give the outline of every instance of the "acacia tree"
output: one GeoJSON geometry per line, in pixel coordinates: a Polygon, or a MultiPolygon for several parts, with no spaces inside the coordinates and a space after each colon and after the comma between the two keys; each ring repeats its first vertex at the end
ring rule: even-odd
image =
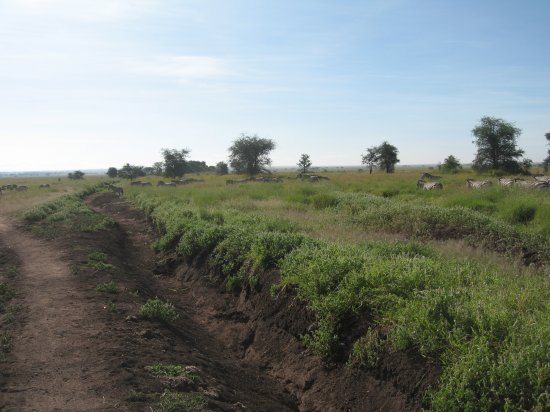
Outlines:
{"type": "Polygon", "coordinates": [[[108,177],[112,178],[113,179],[117,177],[118,175],[118,170],[114,167],[110,167],[107,172],[108,177]]]}
{"type": "Polygon", "coordinates": [[[379,147],[374,146],[367,149],[367,153],[364,155],[362,155],[362,163],[366,165],[369,169],[369,174],[372,174],[373,168],[374,166],[378,164],[379,159],[378,158],[379,156],[378,151],[379,147]]]}
{"type": "MultiPolygon", "coordinates": [[[[550,150],[548,150],[548,156],[543,160],[544,171],[547,172],[550,166],[550,150]]],[[[550,146],[550,133],[546,133],[545,136],[550,146]]]]}
{"type": "Polygon", "coordinates": [[[267,170],[266,166],[272,164],[268,154],[275,148],[275,143],[270,139],[261,138],[256,135],[250,136],[243,133],[239,138],[235,140],[229,149],[230,155],[229,154],[230,165],[236,172],[252,176],[267,170]]]}
{"type": "Polygon", "coordinates": [[[128,179],[132,180],[136,178],[136,177],[145,176],[145,174],[143,166],[139,166],[131,165],[127,163],[119,170],[118,171],[118,175],[119,177],[128,179]]]}
{"type": "Polygon", "coordinates": [[[187,163],[186,159],[190,152],[190,150],[186,149],[176,150],[178,149],[165,149],[160,150],[164,158],[164,176],[172,178],[180,178],[184,175],[186,171],[187,163]]]}
{"type": "Polygon", "coordinates": [[[457,158],[452,155],[449,155],[444,161],[442,165],[441,164],[441,169],[446,172],[452,173],[456,173],[460,169],[462,169],[462,166],[460,162],[457,158]]]}
{"type": "Polygon", "coordinates": [[[215,167],[217,175],[227,175],[229,172],[228,164],[227,163],[222,161],[223,162],[218,162],[215,167]]]}
{"type": "Polygon", "coordinates": [[[479,124],[471,131],[476,139],[472,142],[477,145],[478,149],[476,156],[473,163],[473,168],[478,171],[491,170],[501,170],[510,173],[517,173],[523,171],[523,167],[518,158],[523,157],[524,151],[518,148],[516,141],[521,133],[521,129],[517,128],[512,124],[501,119],[493,117],[486,116],[481,119],[479,124]]]}
{"type": "Polygon", "coordinates": [[[308,154],[302,154],[297,164],[301,173],[305,174],[308,170],[311,167],[312,163],[308,154]]]}
{"type": "Polygon", "coordinates": [[[77,170],[68,174],[68,178],[70,179],[79,180],[84,178],[85,173],[79,170],[77,170]]]}

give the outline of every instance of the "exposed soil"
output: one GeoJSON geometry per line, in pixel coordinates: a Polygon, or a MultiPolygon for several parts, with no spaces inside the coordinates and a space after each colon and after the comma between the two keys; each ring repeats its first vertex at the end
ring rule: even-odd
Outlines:
{"type": "Polygon", "coordinates": [[[165,390],[203,393],[211,410],[286,411],[375,411],[420,410],[422,392],[437,381],[438,367],[407,353],[386,353],[378,370],[368,371],[327,363],[304,348],[299,338],[315,320],[289,289],[284,289],[274,298],[269,292],[270,285],[279,279],[276,271],[263,274],[259,292],[226,293],[202,262],[190,265],[174,260],[160,266],[150,244],[156,235],[142,214],[111,194],[103,193],[90,196],[88,203],[96,212],[108,215],[117,223],[109,231],[78,233],[47,243],[37,240],[6,221],[0,220],[0,236],[19,257],[22,263],[18,287],[22,295],[24,316],[13,338],[13,350],[7,362],[2,365],[0,410],[151,410],[165,390]],[[136,316],[140,306],[148,299],[156,296],[174,304],[181,317],[169,324],[147,321],[136,316]],[[199,378],[195,380],[156,378],[145,367],[158,363],[191,366],[199,378]],[[89,253],[103,251],[114,268],[106,271],[96,271],[87,264],[89,253]],[[111,295],[96,291],[97,284],[114,280],[120,293],[111,295]]]}

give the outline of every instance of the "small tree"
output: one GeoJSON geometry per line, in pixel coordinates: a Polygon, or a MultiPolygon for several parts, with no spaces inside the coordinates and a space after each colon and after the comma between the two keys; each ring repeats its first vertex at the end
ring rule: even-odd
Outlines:
{"type": "Polygon", "coordinates": [[[190,152],[188,149],[177,150],[175,149],[162,149],[162,154],[164,158],[164,176],[172,178],[181,178],[185,174],[186,170],[186,159],[190,152]]]}
{"type": "Polygon", "coordinates": [[[440,168],[442,171],[450,173],[456,173],[459,171],[458,170],[462,169],[462,166],[460,162],[457,158],[452,155],[449,155],[444,161],[440,168]]]}
{"type": "Polygon", "coordinates": [[[480,119],[480,124],[471,131],[476,139],[472,142],[477,145],[478,149],[476,156],[473,163],[473,168],[478,171],[491,170],[501,170],[507,173],[517,173],[521,171],[521,167],[519,159],[525,152],[518,148],[516,142],[521,133],[521,129],[517,128],[512,124],[501,119],[487,116],[480,119]]]}
{"type": "Polygon", "coordinates": [[[231,167],[238,173],[247,174],[251,176],[263,172],[268,171],[266,167],[272,163],[269,154],[275,147],[275,143],[270,139],[261,138],[257,135],[249,136],[243,133],[239,138],[235,140],[229,149],[230,153],[229,158],[231,167]]]}
{"type": "Polygon", "coordinates": [[[386,171],[386,173],[390,173],[394,172],[396,163],[401,161],[397,158],[398,150],[396,147],[390,144],[385,140],[378,148],[378,164],[380,169],[386,171]]]}
{"type": "Polygon", "coordinates": [[[136,178],[136,177],[145,176],[145,173],[143,169],[143,166],[139,166],[131,165],[128,163],[122,167],[118,172],[118,176],[122,178],[124,178],[132,180],[136,178]]]}
{"type": "Polygon", "coordinates": [[[225,162],[219,162],[216,164],[215,171],[216,169],[216,174],[221,175],[227,175],[229,172],[228,164],[225,162]]]}
{"type": "Polygon", "coordinates": [[[300,169],[299,169],[301,173],[305,174],[308,170],[311,167],[312,163],[310,160],[310,156],[307,154],[302,154],[297,165],[300,169]]]}
{"type": "Polygon", "coordinates": [[[118,175],[118,170],[114,167],[110,167],[107,172],[108,177],[110,177],[112,179],[116,178],[118,175]]]}
{"type": "Polygon", "coordinates": [[[68,178],[71,179],[78,180],[83,179],[84,175],[86,174],[79,170],[76,171],[68,174],[68,178]]]}
{"type": "Polygon", "coordinates": [[[152,167],[152,174],[156,176],[161,176],[163,175],[163,171],[164,163],[162,162],[155,162],[152,167]]]}
{"type": "Polygon", "coordinates": [[[378,151],[379,147],[374,146],[372,147],[367,149],[367,153],[364,155],[362,155],[362,163],[366,165],[369,169],[369,174],[372,174],[373,168],[373,167],[377,165],[379,161],[379,155],[378,151]]]}
{"type": "MultiPolygon", "coordinates": [[[[550,165],[550,150],[548,150],[548,156],[544,159],[543,164],[545,173],[546,172],[548,172],[550,165]]],[[[550,146],[550,133],[546,133],[545,136],[550,146]]]]}

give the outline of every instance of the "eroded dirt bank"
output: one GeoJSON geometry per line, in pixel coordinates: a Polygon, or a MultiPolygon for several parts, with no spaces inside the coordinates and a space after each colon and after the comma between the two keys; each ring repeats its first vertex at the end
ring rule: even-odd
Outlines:
{"type": "MultiPolygon", "coordinates": [[[[333,410],[374,411],[417,410],[421,408],[421,395],[428,385],[434,385],[437,379],[438,368],[408,354],[396,353],[385,356],[378,370],[368,372],[335,364],[329,365],[304,348],[299,338],[311,325],[313,318],[289,290],[284,290],[274,298],[269,291],[271,284],[278,280],[278,274],[274,272],[263,274],[259,291],[252,293],[244,291],[238,295],[225,292],[203,262],[196,262],[192,266],[176,261],[153,270],[158,274],[157,283],[164,297],[178,306],[184,304],[186,314],[224,348],[232,359],[257,370],[259,375],[274,379],[282,384],[283,392],[288,392],[295,401],[291,407],[305,411],[326,411],[333,410]]],[[[108,215],[117,221],[124,232],[138,234],[142,239],[136,247],[146,246],[140,254],[152,254],[149,244],[152,234],[143,235],[144,229],[149,227],[141,213],[130,208],[127,203],[115,199],[109,194],[93,195],[89,202],[95,210],[108,215]]]]}
{"type": "Polygon", "coordinates": [[[163,392],[201,393],[207,400],[209,410],[228,411],[377,411],[418,410],[421,406],[421,392],[437,379],[437,368],[406,354],[397,353],[386,356],[378,370],[367,372],[337,364],[329,365],[304,348],[299,338],[314,320],[288,289],[273,298],[268,289],[278,276],[275,272],[264,274],[259,293],[227,294],[199,261],[193,267],[173,260],[169,265],[159,266],[151,247],[155,234],[142,214],[111,194],[94,194],[86,201],[97,212],[110,216],[117,223],[107,231],[71,234],[53,241],[39,241],[4,221],[0,221],[0,234],[22,261],[19,287],[23,299],[22,320],[13,341],[13,350],[7,363],[1,365],[0,410],[109,410],[150,411],[158,402],[163,392]],[[172,302],[180,316],[176,321],[166,324],[144,320],[136,316],[142,304],[153,296],[172,302]],[[163,379],[153,376],[148,367],[155,364],[175,364],[193,367],[196,379],[163,379]],[[112,267],[107,270],[97,270],[89,265],[89,255],[97,252],[104,253],[112,267]],[[119,290],[116,294],[100,293],[95,288],[105,282],[114,282],[119,290]]]}

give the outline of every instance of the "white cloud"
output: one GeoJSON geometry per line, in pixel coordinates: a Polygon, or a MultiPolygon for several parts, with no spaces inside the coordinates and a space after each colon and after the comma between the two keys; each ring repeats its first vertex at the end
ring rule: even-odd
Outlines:
{"type": "Polygon", "coordinates": [[[141,62],[133,64],[131,70],[134,72],[167,78],[182,83],[186,83],[195,80],[202,80],[216,78],[231,74],[225,61],[219,58],[204,56],[161,56],[146,62],[141,62]]]}
{"type": "Polygon", "coordinates": [[[52,15],[57,17],[82,20],[114,20],[138,17],[153,10],[155,3],[153,0],[7,0],[6,4],[15,10],[34,14],[45,15],[52,15]]]}

